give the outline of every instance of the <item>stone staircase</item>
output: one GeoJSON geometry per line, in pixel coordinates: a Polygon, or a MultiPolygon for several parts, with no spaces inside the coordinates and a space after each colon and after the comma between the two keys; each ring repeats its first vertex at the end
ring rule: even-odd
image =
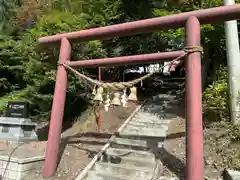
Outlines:
{"type": "Polygon", "coordinates": [[[106,148],[96,160],[89,169],[85,171],[85,175],[80,176],[75,180],[158,180],[171,179],[173,178],[158,177],[159,168],[161,168],[161,161],[155,156],[163,147],[163,143],[166,137],[168,126],[174,116],[166,111],[174,103],[176,98],[175,95],[165,94],[161,94],[153,97],[144,104],[127,123],[121,131],[115,136],[111,138],[108,148],[106,148]]]}

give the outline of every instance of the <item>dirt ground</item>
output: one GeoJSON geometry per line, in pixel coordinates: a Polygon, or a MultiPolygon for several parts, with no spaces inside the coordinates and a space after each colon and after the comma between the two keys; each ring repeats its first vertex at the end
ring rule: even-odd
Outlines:
{"type": "MultiPolygon", "coordinates": [[[[237,153],[240,146],[240,143],[231,142],[229,136],[227,136],[227,130],[222,123],[213,123],[208,125],[208,127],[204,128],[204,154],[205,176],[206,179],[216,180],[220,178],[222,173],[225,168],[233,168],[233,164],[232,159],[233,155],[237,153]]],[[[172,121],[169,126],[168,135],[170,137],[175,134],[175,138],[168,138],[165,143],[165,147],[169,154],[168,159],[169,164],[166,164],[165,173],[164,175],[169,176],[176,176],[180,178],[180,179],[184,179],[185,175],[185,149],[185,119],[179,117],[172,121]]]]}
{"type": "MultiPolygon", "coordinates": [[[[230,124],[225,122],[207,122],[204,118],[203,128],[204,126],[203,136],[204,134],[204,161],[205,179],[219,180],[224,169],[231,169],[240,170],[240,155],[239,151],[240,145],[240,140],[233,141],[229,131],[230,131],[230,124]]],[[[184,94],[181,94],[181,98],[179,99],[179,103],[178,116],[174,119],[173,119],[169,125],[167,138],[164,143],[164,152],[160,154],[163,167],[159,173],[162,176],[172,177],[176,177],[176,176],[180,179],[185,179],[186,157],[185,146],[186,142],[185,131],[185,108],[184,94]]]]}
{"type": "MultiPolygon", "coordinates": [[[[129,102],[127,108],[120,107],[114,107],[110,108],[108,112],[101,111],[101,133],[98,133],[97,127],[96,118],[90,111],[86,111],[74,124],[73,126],[64,132],[60,148],[60,161],[56,173],[53,177],[47,179],[52,180],[68,180],[75,179],[77,176],[91,160],[96,153],[101,149],[113,133],[115,133],[118,129],[123,123],[131,114],[135,110],[138,105],[134,103],[129,102]]],[[[37,171],[38,172],[33,172],[27,175],[23,180],[43,180],[42,173],[42,169],[40,166],[37,171]]],[[[46,147],[46,141],[44,146],[42,142],[42,146],[46,147]]]]}

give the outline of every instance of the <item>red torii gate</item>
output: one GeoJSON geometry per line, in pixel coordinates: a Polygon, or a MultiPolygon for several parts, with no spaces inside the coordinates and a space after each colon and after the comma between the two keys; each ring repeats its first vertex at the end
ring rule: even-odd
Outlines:
{"type": "MultiPolygon", "coordinates": [[[[167,29],[174,29],[186,26],[185,27],[185,41],[186,47],[200,47],[200,24],[206,24],[238,19],[240,16],[240,4],[207,9],[183,13],[176,15],[155,18],[109,26],[91,29],[45,37],[40,38],[38,42],[44,46],[49,46],[60,45],[60,52],[57,71],[55,89],[51,115],[46,156],[43,173],[45,177],[52,176],[55,172],[57,164],[62,125],[62,123],[67,85],[67,72],[63,64],[64,63],[71,67],[88,67],[126,65],[127,64],[150,63],[160,61],[168,61],[178,57],[184,54],[184,51],[178,51],[140,55],[119,57],[112,58],[96,59],[84,61],[70,61],[71,47],[70,42],[76,42],[94,40],[102,40],[117,36],[126,36],[157,31],[167,29]]],[[[186,86],[186,159],[186,176],[188,180],[204,180],[203,146],[202,113],[201,76],[201,55],[199,51],[186,54],[186,86]]]]}

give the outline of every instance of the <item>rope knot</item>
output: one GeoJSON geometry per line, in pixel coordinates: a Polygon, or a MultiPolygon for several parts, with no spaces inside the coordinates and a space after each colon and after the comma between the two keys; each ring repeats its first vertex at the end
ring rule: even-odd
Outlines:
{"type": "Polygon", "coordinates": [[[66,61],[62,63],[58,61],[57,64],[57,66],[65,66],[67,62],[66,61]]]}
{"type": "Polygon", "coordinates": [[[203,48],[200,46],[187,46],[189,47],[185,47],[184,51],[187,53],[189,53],[198,52],[203,53],[203,48]]]}

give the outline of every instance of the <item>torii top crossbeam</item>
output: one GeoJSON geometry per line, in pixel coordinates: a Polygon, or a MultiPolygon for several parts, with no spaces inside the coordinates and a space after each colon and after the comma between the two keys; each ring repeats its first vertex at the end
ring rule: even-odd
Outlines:
{"type": "Polygon", "coordinates": [[[112,37],[133,35],[137,34],[153,32],[166,29],[174,29],[178,28],[183,27],[186,21],[190,16],[194,16],[198,18],[198,19],[201,24],[205,24],[221,22],[236,19],[240,16],[240,4],[224,6],[212,8],[189,12],[173,15],[161,17],[154,18],[132,22],[96,28],[74,32],[54,35],[55,36],[48,36],[40,38],[38,42],[43,45],[50,45],[59,44],[62,38],[67,38],[70,42],[79,41],[100,40],[107,39],[112,37]]]}

